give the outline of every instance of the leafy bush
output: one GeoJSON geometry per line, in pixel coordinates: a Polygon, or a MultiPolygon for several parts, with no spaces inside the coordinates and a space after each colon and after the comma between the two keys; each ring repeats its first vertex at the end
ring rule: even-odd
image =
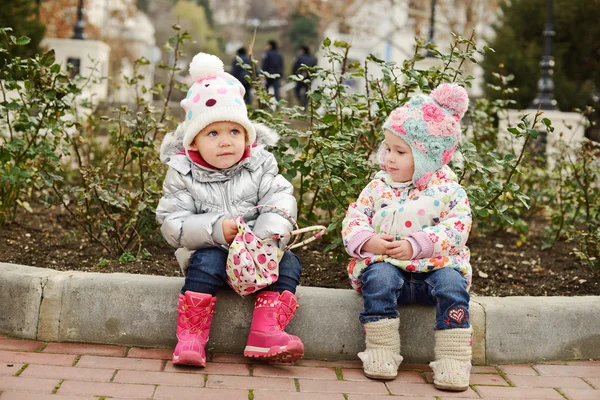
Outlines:
{"type": "MultiPolygon", "coordinates": [[[[380,128],[391,110],[405,103],[414,93],[421,92],[428,93],[441,82],[456,82],[468,87],[473,76],[464,76],[463,64],[474,62],[477,49],[474,40],[457,37],[446,55],[432,45],[417,39],[413,57],[398,65],[371,56],[362,64],[348,62],[349,44],[324,40],[323,49],[328,66],[310,68],[310,79],[313,83],[306,115],[299,107],[286,107],[284,103],[278,104],[258,85],[259,100],[268,110],[260,109],[256,111],[254,117],[276,127],[283,135],[288,146],[281,146],[276,150],[283,174],[297,182],[300,219],[302,223],[313,223],[318,220],[328,222],[332,241],[329,250],[341,246],[340,227],[349,203],[354,200],[377,169],[373,157],[381,141],[380,128]],[[431,51],[440,61],[440,68],[420,69],[419,63],[425,50],[431,51]],[[292,129],[289,121],[302,120],[306,125],[292,129]],[[364,92],[350,89],[350,83],[363,85],[364,92]],[[274,106],[280,106],[276,113],[270,110],[274,106]]],[[[520,208],[528,206],[529,199],[512,180],[519,170],[523,157],[516,157],[510,152],[503,153],[494,147],[498,130],[492,122],[498,111],[507,105],[500,100],[489,102],[482,100],[475,102],[467,117],[471,122],[469,140],[460,147],[465,159],[461,165],[455,165],[468,192],[478,221],[484,221],[483,225],[489,227],[493,218],[492,226],[503,227],[514,223],[513,214],[518,214],[520,208]],[[519,199],[518,203],[509,199],[519,199]]],[[[517,137],[534,137],[537,133],[526,120],[509,131],[517,137]]],[[[292,76],[295,81],[303,78],[292,76]]]]}
{"type": "Polygon", "coordinates": [[[167,48],[175,53],[172,66],[158,65],[169,73],[170,79],[168,85],[158,84],[148,88],[142,85],[144,77],[138,70],[139,66],[149,65],[148,61],[143,58],[136,61],[133,76],[125,78],[126,84],[136,89],[136,98],[132,109],[125,105],[112,111],[112,116],[90,117],[79,126],[76,133],[64,137],[63,159],[73,158],[76,162],[75,173],[60,186],[54,185],[55,197],[48,200],[58,199],[90,237],[99,244],[113,257],[118,257],[123,263],[148,255],[143,246],[144,240],[154,235],[156,231],[154,211],[162,194],[162,182],[166,169],[159,160],[158,151],[162,137],[174,124],[168,113],[169,101],[175,85],[174,73],[178,70],[176,66],[182,54],[180,46],[191,39],[180,27],[174,26],[177,34],[170,39],[167,48]],[[148,91],[157,96],[163,96],[162,109],[156,109],[140,95],[148,91]],[[108,145],[94,152],[98,147],[97,141],[101,130],[108,131],[108,145]]]}
{"type": "Polygon", "coordinates": [[[590,141],[586,141],[573,148],[562,139],[559,143],[558,161],[556,167],[550,175],[550,187],[556,188],[555,192],[550,190],[553,196],[549,209],[550,223],[546,230],[547,238],[543,246],[548,248],[561,238],[565,238],[575,244],[574,254],[581,259],[586,261],[590,267],[600,270],[600,159],[600,144],[590,141]]]}
{"type": "MultiPolygon", "coordinates": [[[[159,161],[158,148],[166,131],[175,125],[168,115],[169,99],[175,85],[174,74],[177,70],[175,66],[182,54],[178,47],[189,39],[189,35],[176,26],[177,34],[169,40],[168,48],[175,53],[172,66],[159,65],[170,74],[169,86],[158,84],[151,88],[142,87],[143,77],[136,68],[149,62],[144,59],[137,60],[133,77],[126,77],[127,84],[135,88],[137,94],[133,110],[125,105],[113,111],[111,116],[95,116],[81,96],[90,81],[89,77],[69,78],[54,61],[53,51],[24,61],[16,57],[0,77],[5,98],[10,89],[14,92],[12,100],[1,102],[2,117],[7,121],[7,131],[0,149],[2,172],[0,176],[0,223],[10,222],[14,217],[15,206],[19,204],[29,207],[25,200],[32,194],[31,187],[37,188],[41,199],[48,204],[59,203],[69,212],[73,219],[91,239],[102,246],[109,255],[127,261],[147,254],[143,248],[144,240],[156,233],[154,211],[160,197],[165,168],[159,161]],[[156,109],[140,95],[148,91],[164,99],[162,109],[156,109]],[[24,84],[20,85],[14,76],[24,76],[24,84]],[[87,111],[90,115],[86,117],[79,116],[87,111]]],[[[19,39],[11,39],[11,43],[18,44],[19,39]]]]}
{"type": "Polygon", "coordinates": [[[55,64],[54,51],[24,59],[12,55],[11,49],[29,43],[28,37],[17,38],[9,34],[11,28],[0,28],[0,55],[5,56],[7,62],[0,70],[0,88],[1,92],[0,105],[0,224],[12,221],[18,206],[31,209],[26,199],[32,194],[32,188],[43,189],[52,186],[47,177],[56,173],[60,168],[58,149],[66,131],[73,126],[68,117],[73,112],[72,97],[80,93],[80,89],[70,81],[66,73],[60,70],[60,66],[55,64]]]}
{"type": "MultiPolygon", "coordinates": [[[[148,63],[143,59],[137,61],[135,74],[127,82],[141,93],[149,91],[156,97],[162,96],[161,109],[156,109],[139,95],[132,109],[124,105],[107,116],[90,115],[83,118],[78,113],[87,106],[80,98],[87,82],[84,78],[71,79],[55,64],[52,51],[29,59],[14,58],[1,72],[0,133],[0,224],[14,220],[17,205],[28,209],[27,200],[34,194],[48,203],[60,203],[87,234],[104,248],[109,257],[125,262],[149,256],[143,244],[157,232],[153,213],[160,196],[165,167],[159,163],[158,148],[163,135],[177,123],[169,114],[169,99],[178,88],[174,80],[177,61],[182,55],[180,47],[190,36],[175,25],[176,34],[166,47],[175,54],[172,66],[159,65],[169,73],[169,85],[141,86],[137,68],[148,63]],[[27,77],[22,84],[17,80],[20,76],[27,77]]],[[[354,201],[378,168],[374,156],[382,139],[381,126],[391,111],[419,92],[428,93],[441,82],[455,82],[468,87],[474,77],[464,73],[465,65],[476,61],[474,56],[489,49],[478,49],[475,40],[456,37],[446,53],[418,38],[413,56],[399,65],[370,56],[362,62],[349,62],[349,44],[325,39],[322,49],[327,65],[307,68],[310,77],[292,75],[291,80],[305,79],[312,84],[307,109],[278,102],[267,93],[255,71],[249,76],[257,95],[259,107],[251,110],[251,117],[278,129],[283,142],[273,150],[279,161],[281,172],[296,185],[300,224],[328,223],[329,250],[335,249],[337,257],[344,257],[341,247],[340,226],[350,202],[354,201]],[[424,68],[422,54],[427,50],[434,54],[439,63],[438,67],[424,68]]],[[[511,229],[521,234],[521,241],[527,240],[528,225],[534,216],[545,215],[549,218],[547,247],[562,238],[573,241],[576,254],[598,267],[599,240],[600,180],[598,165],[598,146],[588,143],[577,149],[566,143],[552,157],[553,169],[537,153],[538,130],[553,131],[552,123],[538,112],[525,116],[502,133],[497,122],[512,104],[515,90],[510,87],[513,77],[497,73],[497,83],[489,87],[499,94],[493,99],[473,99],[464,121],[464,140],[452,165],[469,195],[474,215],[474,234],[511,229]]],[[[6,30],[1,30],[7,45],[0,48],[0,54],[9,54],[11,46],[24,43],[27,39],[10,37],[6,30]]]]}

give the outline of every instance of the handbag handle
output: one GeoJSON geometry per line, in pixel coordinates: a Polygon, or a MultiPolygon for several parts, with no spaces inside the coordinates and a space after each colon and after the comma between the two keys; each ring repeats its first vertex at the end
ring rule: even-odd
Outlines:
{"type": "Polygon", "coordinates": [[[321,237],[326,232],[326,227],[322,225],[315,225],[311,226],[294,230],[288,233],[275,235],[271,238],[277,239],[290,236],[294,236],[294,241],[286,246],[286,250],[290,250],[307,244],[321,237]],[[295,243],[297,239],[299,234],[309,232],[314,231],[320,231],[299,243],[295,243]]]}
{"type": "Polygon", "coordinates": [[[243,214],[242,219],[250,212],[256,209],[263,208],[269,208],[278,211],[292,224],[295,229],[288,233],[274,235],[269,239],[278,240],[285,237],[294,237],[293,241],[286,246],[285,250],[290,250],[307,244],[321,237],[326,232],[326,227],[322,225],[317,225],[301,228],[300,229],[295,219],[284,210],[278,207],[270,205],[257,205],[243,214]],[[300,243],[296,243],[300,234],[315,231],[320,231],[300,243]]]}

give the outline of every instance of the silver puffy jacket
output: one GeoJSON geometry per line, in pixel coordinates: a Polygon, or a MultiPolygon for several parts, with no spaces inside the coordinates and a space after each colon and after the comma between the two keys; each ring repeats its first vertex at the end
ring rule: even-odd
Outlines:
{"type": "MultiPolygon", "coordinates": [[[[184,273],[189,261],[189,257],[194,250],[210,247],[226,245],[222,229],[222,220],[245,214],[257,205],[272,205],[284,210],[295,219],[297,215],[297,204],[293,194],[293,185],[278,173],[278,165],[273,155],[265,149],[265,145],[274,145],[280,137],[276,132],[261,124],[255,124],[257,135],[257,146],[252,148],[250,156],[227,170],[213,170],[196,164],[185,154],[178,154],[183,149],[182,142],[183,129],[178,129],[166,136],[160,148],[161,159],[169,168],[163,183],[163,196],[160,200],[156,212],[157,221],[161,224],[161,233],[170,245],[180,250],[175,253],[184,273]]],[[[277,234],[290,232],[294,227],[286,218],[270,209],[258,209],[248,213],[245,218],[253,232],[261,239],[277,234]]],[[[286,241],[278,244],[283,247],[286,241]]]]}

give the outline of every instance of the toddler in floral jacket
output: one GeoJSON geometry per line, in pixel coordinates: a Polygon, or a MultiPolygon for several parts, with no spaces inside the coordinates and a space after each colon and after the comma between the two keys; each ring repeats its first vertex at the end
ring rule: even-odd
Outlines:
{"type": "Polygon", "coordinates": [[[378,153],[378,160],[382,168],[362,192],[356,202],[352,203],[343,222],[342,234],[346,250],[353,259],[348,266],[352,286],[363,294],[364,311],[359,314],[359,321],[364,325],[366,337],[366,350],[358,354],[363,363],[364,373],[367,377],[378,379],[395,379],[401,361],[400,348],[398,304],[418,303],[436,306],[435,341],[435,360],[430,365],[433,371],[435,386],[440,389],[460,391],[468,389],[471,364],[471,330],[469,318],[469,289],[472,273],[466,244],[471,226],[472,216],[466,192],[457,181],[457,177],[447,165],[457,147],[461,134],[460,121],[468,107],[468,96],[463,88],[454,84],[442,84],[429,95],[416,95],[408,103],[392,112],[383,126],[385,139],[378,153]]]}

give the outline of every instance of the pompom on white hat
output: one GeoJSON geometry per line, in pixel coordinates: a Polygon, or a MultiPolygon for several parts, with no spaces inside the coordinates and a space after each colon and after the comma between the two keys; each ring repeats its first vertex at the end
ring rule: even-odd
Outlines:
{"type": "Polygon", "coordinates": [[[183,142],[184,148],[188,150],[196,135],[209,124],[220,121],[229,121],[238,123],[245,128],[249,145],[253,144],[256,139],[255,129],[248,118],[248,112],[243,98],[245,90],[242,84],[233,76],[225,72],[223,62],[216,56],[204,53],[198,53],[193,59],[189,67],[190,74],[194,81],[189,90],[185,99],[181,101],[181,105],[185,111],[185,120],[182,127],[184,129],[183,142]]]}

